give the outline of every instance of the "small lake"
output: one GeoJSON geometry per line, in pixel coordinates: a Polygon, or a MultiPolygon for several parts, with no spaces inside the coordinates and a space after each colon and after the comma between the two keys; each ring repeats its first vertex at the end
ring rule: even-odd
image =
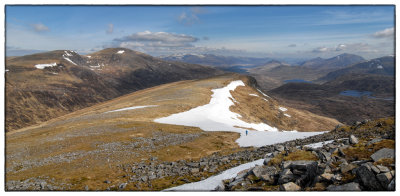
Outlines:
{"type": "Polygon", "coordinates": [[[292,79],[290,80],[286,80],[284,81],[285,85],[287,83],[311,83],[313,82],[301,79],[292,79]]]}
{"type": "Polygon", "coordinates": [[[389,100],[394,100],[394,98],[393,97],[381,98],[376,97],[372,96],[371,97],[372,93],[373,92],[367,91],[350,90],[345,90],[347,91],[343,91],[338,94],[345,96],[358,97],[367,96],[367,98],[377,99],[391,101],[389,100]]]}
{"type": "Polygon", "coordinates": [[[364,96],[371,97],[372,93],[373,92],[368,91],[364,91],[352,90],[348,90],[340,92],[340,95],[347,96],[356,97],[360,97],[364,96]]]}

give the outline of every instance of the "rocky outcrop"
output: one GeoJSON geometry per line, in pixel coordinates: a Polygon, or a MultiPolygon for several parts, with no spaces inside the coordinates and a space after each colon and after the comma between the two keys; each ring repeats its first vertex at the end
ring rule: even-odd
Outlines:
{"type": "Polygon", "coordinates": [[[303,146],[298,146],[294,149],[289,150],[288,146],[284,146],[283,152],[280,147],[275,147],[273,153],[269,153],[266,158],[263,166],[256,166],[240,173],[235,178],[224,181],[225,187],[223,190],[236,190],[245,191],[253,190],[256,186],[258,190],[305,191],[320,190],[335,191],[390,191],[394,189],[395,166],[392,151],[389,147],[394,147],[394,141],[380,138],[374,138],[370,140],[362,140],[351,134],[349,137],[335,140],[331,143],[323,145],[322,147],[314,148],[303,146]],[[365,156],[372,151],[377,151],[371,156],[365,156]],[[338,153],[340,149],[343,153],[338,153]],[[370,142],[373,140],[379,142],[370,142]]]}

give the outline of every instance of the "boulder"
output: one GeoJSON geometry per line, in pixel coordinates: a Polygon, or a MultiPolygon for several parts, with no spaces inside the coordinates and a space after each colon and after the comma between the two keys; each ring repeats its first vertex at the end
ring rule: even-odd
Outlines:
{"type": "Polygon", "coordinates": [[[320,159],[322,159],[322,162],[327,162],[331,160],[331,153],[329,153],[324,151],[320,151],[318,154],[320,159]]]}
{"type": "Polygon", "coordinates": [[[318,163],[315,161],[300,160],[298,161],[285,161],[283,164],[284,169],[288,168],[292,169],[303,170],[307,170],[311,165],[315,165],[318,166],[318,163]]]}
{"type": "Polygon", "coordinates": [[[341,185],[331,185],[327,187],[327,191],[361,191],[359,184],[354,182],[350,182],[352,183],[349,183],[341,185]]]}
{"type": "Polygon", "coordinates": [[[384,190],[383,189],[379,182],[376,178],[373,172],[368,169],[367,166],[363,165],[356,170],[356,175],[358,179],[367,190],[375,191],[382,190],[384,190]]]}
{"type": "Polygon", "coordinates": [[[275,145],[274,149],[279,152],[285,151],[284,150],[284,146],[282,145],[275,145]]]}
{"type": "Polygon", "coordinates": [[[384,148],[383,148],[379,150],[378,151],[371,155],[371,157],[375,162],[383,158],[394,158],[394,149],[384,148]]]}
{"type": "Polygon", "coordinates": [[[357,144],[359,142],[357,137],[353,136],[355,135],[350,135],[349,140],[350,144],[357,144]]]}
{"type": "Polygon", "coordinates": [[[261,175],[261,180],[270,184],[273,184],[275,180],[273,176],[271,175],[265,174],[267,175],[261,175]]]}
{"type": "Polygon", "coordinates": [[[324,174],[320,175],[320,179],[323,181],[328,181],[328,182],[333,180],[334,174],[326,173],[322,173],[324,174]]]}
{"type": "Polygon", "coordinates": [[[292,182],[290,182],[280,185],[280,190],[283,191],[297,191],[301,190],[301,187],[296,184],[292,182]]]}
{"type": "Polygon", "coordinates": [[[390,172],[390,171],[387,167],[380,165],[375,166],[378,168],[381,173],[383,173],[390,172]]]}
{"type": "Polygon", "coordinates": [[[372,141],[367,142],[367,146],[377,143],[383,140],[384,139],[379,138],[375,138],[371,140],[372,141]]]}
{"type": "Polygon", "coordinates": [[[256,166],[252,169],[252,173],[258,178],[259,178],[263,175],[269,174],[267,175],[272,175],[276,174],[277,171],[275,167],[260,166],[256,166]]]}
{"type": "Polygon", "coordinates": [[[355,164],[351,164],[352,163],[348,164],[345,164],[340,167],[340,169],[342,173],[346,173],[352,170],[357,167],[355,164]]]}
{"type": "Polygon", "coordinates": [[[388,173],[381,173],[376,176],[379,181],[384,188],[387,188],[393,177],[392,176],[390,172],[386,172],[388,173]]]}
{"type": "Polygon", "coordinates": [[[291,173],[290,169],[285,169],[280,173],[278,181],[278,184],[282,184],[295,181],[296,179],[292,172],[291,173]]]}
{"type": "Polygon", "coordinates": [[[245,169],[247,170],[243,170],[236,174],[238,175],[234,178],[237,179],[246,178],[249,174],[249,172],[250,174],[249,169],[245,169]]]}
{"type": "Polygon", "coordinates": [[[271,159],[272,158],[265,158],[263,164],[263,165],[267,165],[268,163],[271,159]]]}
{"type": "Polygon", "coordinates": [[[389,184],[387,188],[388,191],[395,191],[395,178],[393,178],[391,182],[389,184]]]}

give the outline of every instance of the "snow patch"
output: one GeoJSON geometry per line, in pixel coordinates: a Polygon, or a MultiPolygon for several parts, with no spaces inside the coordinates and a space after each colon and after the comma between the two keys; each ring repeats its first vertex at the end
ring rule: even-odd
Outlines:
{"type": "Polygon", "coordinates": [[[303,146],[307,147],[312,148],[314,149],[324,147],[322,146],[333,142],[335,140],[327,140],[329,141],[325,141],[311,144],[305,145],[303,146]]]}
{"type": "Polygon", "coordinates": [[[250,96],[254,96],[259,97],[257,94],[249,94],[250,96]]]}
{"type": "Polygon", "coordinates": [[[204,180],[197,182],[185,184],[167,189],[163,190],[166,191],[184,191],[182,190],[189,191],[208,191],[215,190],[216,187],[224,180],[236,177],[239,172],[256,166],[257,165],[263,165],[263,163],[264,159],[258,159],[258,160],[240,165],[236,167],[227,170],[218,175],[210,177],[204,180]]]}
{"type": "MultiPolygon", "coordinates": [[[[74,56],[72,54],[68,53],[68,51],[64,51],[65,54],[62,56],[66,55],[64,56],[74,56]]],[[[74,51],[69,51],[71,52],[72,52],[74,51]]]]}
{"type": "Polygon", "coordinates": [[[64,56],[63,57],[64,59],[75,65],[77,65],[77,64],[73,62],[73,61],[68,58],[64,56]]]}
{"type": "Polygon", "coordinates": [[[263,98],[262,99],[264,100],[268,102],[269,102],[267,99],[263,98]]]}
{"type": "Polygon", "coordinates": [[[5,69],[5,72],[9,72],[9,70],[7,69],[5,69]]]}
{"type": "Polygon", "coordinates": [[[105,113],[116,112],[128,110],[132,110],[137,109],[149,107],[155,107],[158,105],[147,105],[145,106],[136,106],[128,107],[120,109],[110,111],[106,112],[103,113],[105,113]]]}
{"type": "Polygon", "coordinates": [[[279,106],[279,110],[283,111],[283,112],[287,111],[287,108],[286,108],[279,106]]]}
{"type": "Polygon", "coordinates": [[[89,58],[91,58],[91,56],[86,56],[89,58]]]}
{"type": "Polygon", "coordinates": [[[121,50],[116,53],[118,54],[122,54],[126,51],[123,50],[121,50]]]}
{"type": "Polygon", "coordinates": [[[263,96],[271,98],[260,90],[258,88],[257,91],[259,91],[263,96]]]}
{"type": "Polygon", "coordinates": [[[38,69],[44,69],[46,67],[53,67],[58,65],[55,63],[51,63],[49,64],[37,64],[34,66],[38,69]]]}
{"type": "Polygon", "coordinates": [[[285,116],[290,118],[291,116],[288,114],[284,113],[284,117],[285,116]]]}
{"type": "Polygon", "coordinates": [[[384,66],[381,65],[377,66],[377,69],[383,69],[383,67],[384,66]]]}

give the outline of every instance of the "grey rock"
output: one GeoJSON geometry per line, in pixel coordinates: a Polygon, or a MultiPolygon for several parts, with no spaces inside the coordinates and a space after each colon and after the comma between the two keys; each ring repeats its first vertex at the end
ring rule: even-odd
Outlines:
{"type": "Polygon", "coordinates": [[[326,173],[322,173],[324,174],[320,175],[320,179],[323,181],[328,181],[328,182],[333,180],[334,176],[334,174],[326,173]]]}
{"type": "Polygon", "coordinates": [[[395,178],[393,178],[391,182],[389,184],[387,188],[388,191],[395,191],[395,178]]]}
{"type": "Polygon", "coordinates": [[[250,173],[249,169],[245,169],[247,170],[240,171],[235,178],[236,179],[246,178],[249,174],[250,173]]]}
{"type": "Polygon", "coordinates": [[[367,146],[377,143],[383,140],[384,139],[379,138],[375,138],[371,140],[372,141],[367,142],[367,146]]]}
{"type": "Polygon", "coordinates": [[[347,173],[347,172],[352,170],[357,167],[355,164],[345,164],[341,166],[340,169],[342,173],[347,173]]]}
{"type": "Polygon", "coordinates": [[[320,160],[321,158],[323,162],[327,162],[331,160],[331,154],[327,152],[323,151],[321,151],[317,154],[319,154],[320,160]]]}
{"type": "Polygon", "coordinates": [[[327,191],[361,191],[359,184],[354,182],[350,182],[352,183],[349,183],[341,185],[331,185],[327,187],[327,191]]]}
{"type": "Polygon", "coordinates": [[[350,135],[349,140],[350,144],[357,144],[359,142],[357,137],[353,136],[355,135],[350,135]]]}
{"type": "Polygon", "coordinates": [[[121,190],[125,189],[125,188],[127,185],[127,183],[123,183],[121,184],[117,187],[121,190]]]}
{"type": "Polygon", "coordinates": [[[148,177],[146,176],[142,176],[140,179],[141,181],[146,182],[148,181],[148,177]]]}
{"type": "Polygon", "coordinates": [[[190,168],[190,173],[193,174],[199,173],[199,168],[192,168],[191,170],[190,168]]]}
{"type": "Polygon", "coordinates": [[[275,147],[274,147],[276,151],[281,152],[285,150],[283,149],[285,149],[283,145],[275,145],[275,147]]]}
{"type": "Polygon", "coordinates": [[[199,167],[199,163],[197,162],[189,162],[185,164],[190,167],[195,168],[199,167]]]}
{"type": "Polygon", "coordinates": [[[85,191],[89,191],[89,187],[87,185],[84,187],[85,191]]]}
{"type": "Polygon", "coordinates": [[[285,169],[286,168],[301,170],[307,170],[310,165],[314,165],[318,166],[318,163],[315,161],[308,161],[304,160],[301,160],[297,161],[285,161],[283,164],[285,169]]]}
{"type": "Polygon", "coordinates": [[[157,176],[155,175],[151,175],[147,178],[149,178],[149,180],[153,180],[157,178],[157,176]]]}
{"type": "Polygon", "coordinates": [[[272,158],[265,158],[263,164],[263,165],[267,165],[268,163],[271,159],[272,158]]]}
{"type": "Polygon", "coordinates": [[[381,173],[375,176],[377,177],[377,178],[380,182],[383,187],[387,188],[391,181],[393,177],[392,176],[389,171],[388,173],[387,171],[387,173],[381,173]]]}
{"type": "Polygon", "coordinates": [[[280,174],[278,181],[278,184],[282,184],[295,181],[296,179],[296,178],[292,172],[291,173],[290,169],[284,169],[280,174]]]}
{"type": "Polygon", "coordinates": [[[383,148],[371,155],[371,157],[375,162],[383,158],[394,158],[394,149],[384,148],[383,148]]]}
{"type": "Polygon", "coordinates": [[[275,172],[277,172],[275,167],[260,166],[256,166],[251,170],[254,175],[258,178],[259,178],[263,175],[269,174],[267,175],[273,175],[277,173],[275,172]]]}
{"type": "Polygon", "coordinates": [[[265,182],[272,184],[275,182],[273,181],[275,181],[273,176],[271,175],[265,174],[267,175],[261,175],[261,178],[260,179],[265,182]]]}
{"type": "Polygon", "coordinates": [[[383,173],[390,172],[389,168],[386,167],[381,165],[377,165],[376,167],[378,168],[381,173],[383,173]]]}
{"type": "Polygon", "coordinates": [[[283,191],[297,191],[301,190],[301,187],[296,184],[292,182],[290,182],[280,185],[280,190],[283,191]]]}
{"type": "Polygon", "coordinates": [[[381,172],[377,167],[372,164],[370,164],[370,167],[373,172],[377,174],[379,174],[381,172]]]}
{"type": "Polygon", "coordinates": [[[356,175],[358,179],[363,185],[367,190],[375,191],[382,190],[383,190],[379,182],[376,178],[373,172],[368,169],[365,165],[361,165],[356,171],[356,175]]]}

